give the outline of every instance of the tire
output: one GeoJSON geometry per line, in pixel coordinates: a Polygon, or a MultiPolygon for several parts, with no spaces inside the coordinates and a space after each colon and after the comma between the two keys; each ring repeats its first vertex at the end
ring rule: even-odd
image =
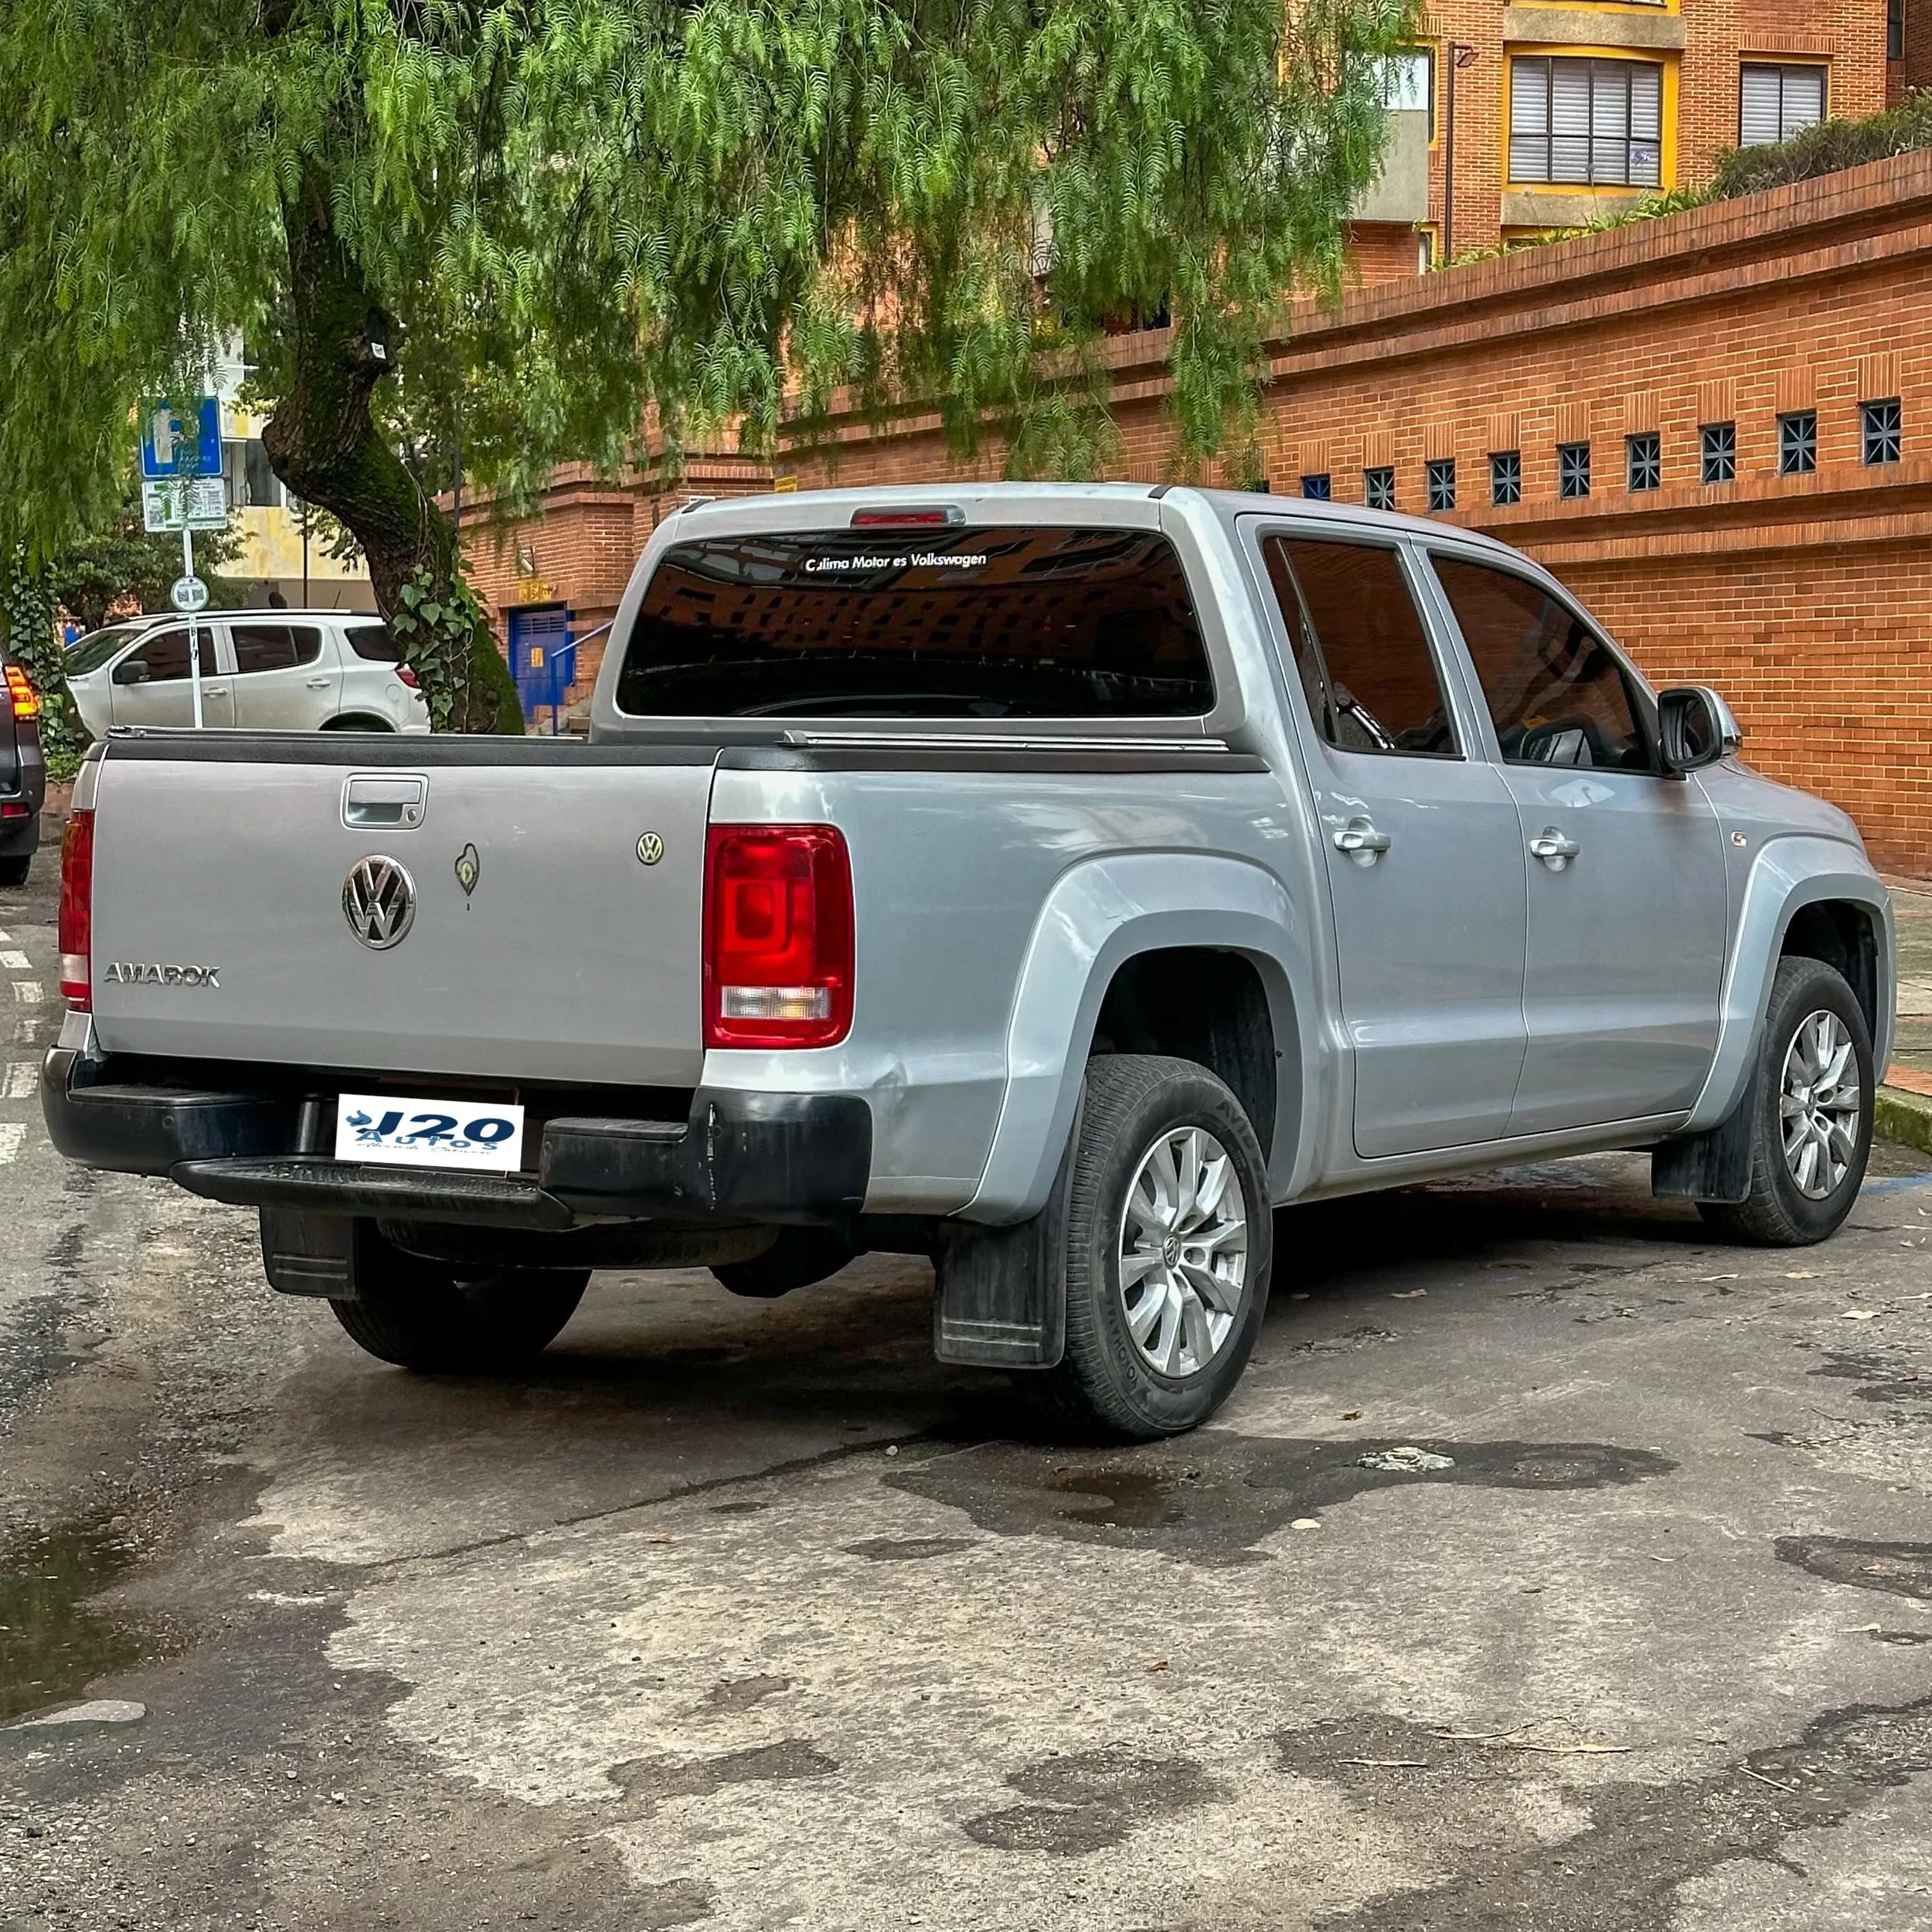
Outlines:
{"type": "MultiPolygon", "coordinates": [[[[1183,1433],[1209,1420],[1234,1388],[1253,1350],[1265,1312],[1271,1267],[1272,1218],[1264,1158],[1251,1124],[1229,1088],[1206,1068],[1192,1061],[1151,1055],[1102,1055],[1090,1061],[1068,1185],[1065,1222],[1066,1339],[1063,1362],[1046,1375],[1046,1393],[1062,1417],[1083,1430],[1120,1440],[1151,1440],[1183,1433]],[[1143,1170],[1178,1137],[1206,1134],[1217,1143],[1227,1172],[1205,1221],[1129,1212],[1143,1170]],[[1196,1250],[1209,1266],[1183,1268],[1189,1232],[1211,1236],[1234,1218],[1225,1211],[1238,1205],[1241,1228],[1196,1250]],[[1153,1262],[1122,1289],[1124,1250],[1153,1262]],[[1236,1284],[1212,1264],[1241,1255],[1236,1284]],[[1218,1283],[1212,1303],[1194,1284],[1205,1278],[1218,1283]],[[1164,1226],[1176,1237],[1157,1249],[1153,1241],[1164,1226]],[[1239,1204],[1230,1199],[1229,1183],[1239,1186],[1239,1204]]],[[[1144,1207],[1167,1208],[1151,1183],[1136,1196],[1144,1207]]],[[[1213,1171],[1213,1151],[1196,1138],[1192,1158],[1213,1171]]]]}
{"type": "Polygon", "coordinates": [[[1751,1190],[1741,1203],[1699,1202],[1699,1213],[1712,1226],[1741,1243],[1782,1247],[1807,1246],[1825,1240],[1841,1226],[1858,1196],[1872,1141],[1874,1070],[1869,1026],[1849,985],[1835,969],[1813,958],[1786,957],[1777,966],[1760,1039],[1756,1080],[1747,1104],[1753,1107],[1751,1190]],[[1838,1047],[1849,1047],[1838,1079],[1808,1116],[1838,1128],[1828,1145],[1815,1131],[1807,1137],[1813,1157],[1807,1186],[1794,1168],[1794,1158],[1803,1166],[1804,1141],[1787,1158],[1784,1104],[1788,1095],[1795,1105],[1809,1089],[1804,1077],[1818,1046],[1822,1022],[1832,1060],[1838,1060],[1838,1047]],[[1855,1090],[1847,1090],[1845,1074],[1855,1081],[1855,1090]]]}
{"type": "Polygon", "coordinates": [[[712,1267],[713,1278],[733,1294],[751,1298],[774,1298],[829,1277],[846,1266],[859,1252],[846,1234],[832,1228],[789,1227],[781,1230],[772,1246],[751,1260],[712,1267]]]}
{"type": "Polygon", "coordinates": [[[396,727],[388,720],[379,716],[353,714],[329,719],[319,727],[323,731],[332,731],[393,733],[396,727]]]}
{"type": "Polygon", "coordinates": [[[522,1366],[535,1359],[560,1332],[576,1310],[589,1281],[589,1270],[503,1269],[480,1276],[405,1254],[370,1230],[359,1247],[356,1299],[330,1301],[340,1325],[361,1348],[380,1360],[421,1373],[498,1372],[522,1366]]]}
{"type": "Polygon", "coordinates": [[[0,859],[0,888],[18,888],[27,883],[32,861],[32,854],[0,859]]]}

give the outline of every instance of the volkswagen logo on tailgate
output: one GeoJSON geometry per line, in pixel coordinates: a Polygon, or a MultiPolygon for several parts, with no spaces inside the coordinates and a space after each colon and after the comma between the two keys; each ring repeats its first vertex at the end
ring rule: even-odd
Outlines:
{"type": "Polygon", "coordinates": [[[416,891],[407,871],[396,861],[380,855],[363,858],[352,869],[345,882],[342,902],[345,915],[358,940],[372,950],[386,950],[400,944],[410,930],[416,911],[416,891]]]}

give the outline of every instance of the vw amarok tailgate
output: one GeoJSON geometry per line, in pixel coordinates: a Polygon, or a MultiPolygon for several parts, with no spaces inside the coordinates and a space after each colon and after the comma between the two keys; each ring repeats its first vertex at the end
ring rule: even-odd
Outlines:
{"type": "Polygon", "coordinates": [[[153,733],[111,740],[97,777],[93,906],[93,1002],[98,1037],[107,1051],[576,1083],[695,1086],[702,1061],[701,924],[705,831],[714,752],[702,748],[588,746],[563,741],[153,733]]]}

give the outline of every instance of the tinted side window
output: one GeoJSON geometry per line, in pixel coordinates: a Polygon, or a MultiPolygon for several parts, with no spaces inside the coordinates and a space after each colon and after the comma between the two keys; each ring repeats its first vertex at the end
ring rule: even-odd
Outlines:
{"type": "MultiPolygon", "coordinates": [[[[187,633],[185,628],[163,632],[148,641],[131,656],[148,666],[148,682],[187,679],[190,676],[187,633]]],[[[201,677],[209,679],[217,675],[212,631],[204,628],[197,631],[201,677]]]]}
{"type": "Polygon", "coordinates": [[[1608,648],[1567,606],[1527,580],[1494,567],[1437,554],[1432,560],[1462,633],[1495,727],[1503,757],[1509,762],[1647,771],[1655,769],[1651,750],[1628,679],[1608,648]]]}
{"type": "Polygon", "coordinates": [[[231,624],[230,634],[238,674],[290,669],[315,662],[321,655],[321,633],[314,627],[255,623],[231,624]]]}
{"type": "Polygon", "coordinates": [[[631,716],[1085,717],[1201,716],[1213,709],[1209,665],[1180,561],[1168,539],[1155,532],[1120,529],[1005,526],[757,535],[678,543],[655,567],[624,651],[616,703],[631,716]]]}
{"type": "Polygon", "coordinates": [[[369,661],[393,664],[401,662],[402,652],[386,624],[365,624],[348,626],[345,634],[355,655],[369,661]]]}
{"type": "Polygon", "coordinates": [[[1454,736],[1432,653],[1396,550],[1383,546],[1272,536],[1264,545],[1270,576],[1293,646],[1296,667],[1318,727],[1328,743],[1350,752],[1457,756],[1454,736]]]}

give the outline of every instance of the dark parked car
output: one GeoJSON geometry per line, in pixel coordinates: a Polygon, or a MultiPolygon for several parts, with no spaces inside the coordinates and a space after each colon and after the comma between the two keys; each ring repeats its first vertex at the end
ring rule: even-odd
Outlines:
{"type": "Polygon", "coordinates": [[[0,886],[17,886],[25,883],[39,840],[40,817],[45,787],[45,770],[38,729],[39,699],[20,667],[11,662],[0,662],[0,886]]]}

